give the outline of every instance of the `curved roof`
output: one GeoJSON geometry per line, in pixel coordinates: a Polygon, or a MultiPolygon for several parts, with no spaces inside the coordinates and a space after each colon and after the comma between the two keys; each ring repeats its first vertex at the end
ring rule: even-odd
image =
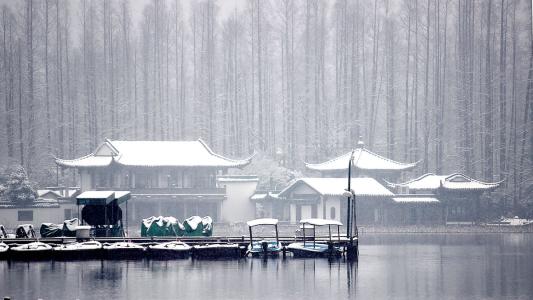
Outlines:
{"type": "Polygon", "coordinates": [[[415,179],[402,183],[390,183],[390,186],[395,187],[407,187],[411,190],[436,190],[440,188],[451,190],[488,190],[496,188],[500,185],[502,181],[496,182],[485,182],[473,179],[461,173],[454,173],[450,175],[438,175],[431,173],[427,173],[415,179]]]}
{"type": "MultiPolygon", "coordinates": [[[[279,197],[286,197],[289,192],[301,184],[305,184],[307,185],[321,195],[330,196],[343,196],[347,187],[347,178],[302,178],[294,181],[287,187],[279,193],[279,197]]],[[[351,178],[351,188],[354,192],[356,196],[385,197],[392,197],[394,194],[374,179],[372,178],[359,178],[351,178]]]]}
{"type": "MultiPolygon", "coordinates": [[[[354,166],[359,169],[364,170],[391,171],[402,171],[414,168],[418,162],[412,163],[402,163],[382,156],[364,148],[358,148],[353,150],[354,166]]],[[[332,171],[347,170],[352,151],[351,151],[325,162],[314,164],[306,163],[306,167],[312,170],[321,171],[332,171]]]]}
{"type": "Polygon", "coordinates": [[[70,160],[62,159],[56,159],[57,164],[64,167],[82,168],[87,167],[106,167],[113,163],[124,166],[157,167],[216,167],[220,168],[243,167],[250,163],[252,157],[241,160],[230,159],[215,153],[200,139],[196,141],[133,141],[107,140],[102,144],[92,153],[86,156],[70,160]]]}

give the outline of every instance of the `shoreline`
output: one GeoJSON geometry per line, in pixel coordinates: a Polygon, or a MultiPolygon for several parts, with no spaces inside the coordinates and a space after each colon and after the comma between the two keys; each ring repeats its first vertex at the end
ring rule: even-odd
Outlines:
{"type": "Polygon", "coordinates": [[[390,227],[384,227],[362,226],[358,227],[360,235],[379,233],[383,234],[390,233],[405,233],[428,234],[436,234],[471,233],[475,234],[484,233],[533,233],[533,226],[529,225],[525,226],[502,226],[494,225],[496,226],[478,225],[450,225],[446,226],[432,226],[428,227],[412,226],[390,227]]]}

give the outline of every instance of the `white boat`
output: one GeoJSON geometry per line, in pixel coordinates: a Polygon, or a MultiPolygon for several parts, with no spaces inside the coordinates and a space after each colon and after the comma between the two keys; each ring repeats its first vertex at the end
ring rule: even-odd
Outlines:
{"type": "Polygon", "coordinates": [[[243,252],[244,246],[242,249],[238,244],[232,243],[216,243],[212,244],[197,245],[192,247],[192,255],[197,258],[237,258],[243,256],[243,252]]]}
{"type": "Polygon", "coordinates": [[[65,244],[55,247],[54,248],[54,257],[57,259],[91,259],[100,258],[103,254],[103,247],[101,243],[97,241],[88,241],[86,242],[80,242],[65,244]]]}
{"type": "Polygon", "coordinates": [[[299,221],[303,226],[303,242],[297,242],[289,244],[287,248],[293,255],[295,257],[335,257],[340,256],[341,253],[339,249],[333,245],[331,230],[331,226],[337,226],[337,233],[342,223],[336,220],[318,219],[314,219],[306,219],[299,221]],[[305,234],[307,226],[312,226],[315,230],[317,226],[325,226],[327,225],[329,229],[329,243],[320,242],[316,242],[316,230],[313,231],[313,237],[312,241],[307,241],[305,234]]]}
{"type": "Polygon", "coordinates": [[[184,258],[189,257],[191,248],[188,244],[178,241],[167,242],[148,246],[147,250],[151,258],[159,258],[163,259],[174,258],[184,258]]]}
{"type": "Polygon", "coordinates": [[[274,256],[278,255],[282,250],[282,245],[279,241],[278,226],[277,228],[278,221],[277,219],[267,218],[262,218],[249,221],[246,223],[249,227],[250,240],[250,244],[248,246],[248,253],[255,257],[262,256],[274,256]],[[264,239],[257,241],[253,241],[252,228],[256,226],[264,226],[266,225],[275,226],[275,240],[269,239],[264,239]]]}
{"type": "Polygon", "coordinates": [[[501,217],[498,221],[490,222],[492,223],[487,223],[487,225],[492,226],[516,226],[514,227],[527,226],[533,224],[533,220],[527,219],[522,219],[517,216],[513,217],[515,218],[507,218],[501,217]]]}
{"type": "Polygon", "coordinates": [[[33,242],[21,245],[10,248],[10,257],[14,259],[28,260],[47,259],[51,258],[52,253],[53,249],[50,245],[40,242],[33,242]]]}
{"type": "Polygon", "coordinates": [[[0,259],[6,259],[8,255],[9,246],[6,244],[2,242],[0,242],[0,259]]]}
{"type": "Polygon", "coordinates": [[[145,247],[141,245],[135,243],[129,242],[115,242],[117,243],[108,244],[103,246],[104,251],[106,258],[111,259],[135,259],[142,258],[145,253],[145,247]]]}

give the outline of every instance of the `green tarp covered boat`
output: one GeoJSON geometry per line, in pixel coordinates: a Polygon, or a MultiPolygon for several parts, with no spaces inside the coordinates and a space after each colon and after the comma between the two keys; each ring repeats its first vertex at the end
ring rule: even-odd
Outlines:
{"type": "Polygon", "coordinates": [[[68,237],[75,237],[76,235],[76,227],[78,226],[79,222],[78,218],[72,218],[74,219],[65,220],[63,224],[62,230],[63,232],[63,236],[68,237]]]}
{"type": "Polygon", "coordinates": [[[183,235],[183,226],[176,218],[172,217],[163,217],[161,216],[157,217],[153,216],[149,218],[144,219],[141,225],[141,236],[145,237],[148,236],[179,236],[183,235]]]}
{"type": "Polygon", "coordinates": [[[40,233],[41,237],[45,238],[46,237],[61,237],[63,233],[62,228],[62,226],[58,224],[48,223],[42,223],[40,229],[40,233]]]}
{"type": "Polygon", "coordinates": [[[76,237],[76,228],[78,224],[78,218],[73,218],[75,219],[65,220],[62,224],[46,223],[42,223],[40,229],[40,233],[41,237],[76,237]]]}
{"type": "Polygon", "coordinates": [[[152,216],[151,218],[143,219],[141,226],[141,236],[145,237],[150,236],[211,236],[213,229],[212,221],[211,217],[207,216],[203,218],[196,216],[191,217],[185,220],[182,225],[176,218],[159,216],[159,217],[152,216]]]}

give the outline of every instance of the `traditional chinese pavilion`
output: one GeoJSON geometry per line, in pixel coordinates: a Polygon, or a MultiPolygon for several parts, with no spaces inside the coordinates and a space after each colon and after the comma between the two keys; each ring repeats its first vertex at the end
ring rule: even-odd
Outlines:
{"type": "Polygon", "coordinates": [[[481,203],[481,195],[485,192],[491,191],[500,186],[501,182],[485,182],[473,179],[461,173],[456,173],[449,175],[439,175],[428,173],[409,181],[401,183],[389,183],[389,186],[393,188],[399,197],[410,197],[405,194],[410,194],[416,197],[427,195],[432,198],[438,198],[441,203],[442,215],[442,220],[444,224],[451,223],[459,223],[479,221],[482,207],[488,205],[485,203],[481,203]]]}
{"type": "Polygon", "coordinates": [[[353,153],[352,175],[351,186],[357,200],[357,223],[362,224],[373,224],[386,225],[395,218],[391,213],[395,207],[401,207],[415,203],[427,203],[427,199],[415,197],[408,202],[395,199],[396,195],[386,186],[387,180],[399,178],[403,172],[411,170],[417,166],[417,162],[413,163],[403,163],[382,156],[365,148],[363,141],[358,143],[356,148],[339,156],[321,163],[306,163],[307,169],[311,172],[319,172],[320,176],[316,177],[301,178],[292,182],[283,190],[272,197],[268,197],[269,194],[256,194],[251,199],[256,201],[271,211],[273,216],[292,223],[304,218],[324,218],[342,221],[346,220],[347,198],[343,195],[347,187],[347,175],[349,163],[353,153]]]}
{"type": "MultiPolygon", "coordinates": [[[[364,143],[360,141],[356,149],[353,150],[353,155],[352,176],[356,176],[371,177],[380,181],[383,178],[393,179],[394,178],[399,178],[402,172],[411,170],[417,166],[418,162],[410,163],[406,163],[400,162],[384,157],[365,148],[364,143]]],[[[320,172],[321,177],[346,177],[348,169],[349,161],[352,156],[352,150],[346,153],[322,163],[306,163],[306,167],[310,170],[320,172]]]]}
{"type": "Polygon", "coordinates": [[[215,220],[220,219],[221,203],[226,197],[225,188],[217,188],[216,176],[226,174],[229,168],[242,168],[251,162],[251,157],[241,160],[227,158],[212,151],[201,139],[194,141],[140,141],[106,140],[96,148],[94,152],[82,157],[73,159],[56,159],[56,164],[63,168],[72,168],[77,170],[79,174],[79,183],[82,191],[93,190],[131,190],[131,197],[130,210],[132,214],[130,219],[135,221],[153,215],[170,215],[181,219],[194,215],[209,215],[215,220]]]}
{"type": "MultiPolygon", "coordinates": [[[[287,208],[284,213],[282,219],[295,223],[302,219],[313,218],[323,218],[341,221],[346,220],[347,203],[346,199],[343,195],[347,186],[347,178],[302,178],[296,180],[278,194],[278,198],[284,199],[287,208]]],[[[374,209],[382,209],[386,202],[395,195],[373,178],[364,178],[360,177],[351,179],[351,183],[352,189],[358,200],[358,209],[362,212],[371,212],[369,213],[358,213],[358,222],[367,224],[370,223],[379,223],[383,222],[381,212],[374,215],[374,209]]]]}

